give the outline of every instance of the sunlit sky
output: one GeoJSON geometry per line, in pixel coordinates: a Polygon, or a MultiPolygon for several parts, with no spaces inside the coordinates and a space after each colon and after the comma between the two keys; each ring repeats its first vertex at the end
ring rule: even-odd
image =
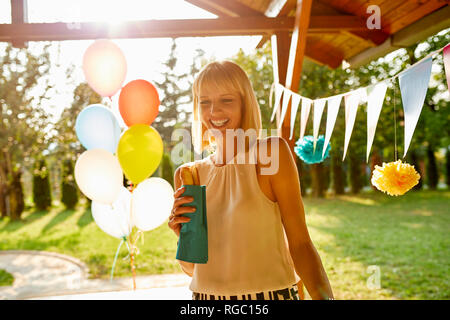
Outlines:
{"type": "MultiPolygon", "coordinates": [[[[39,0],[28,0],[28,22],[32,23],[45,22],[72,22],[101,21],[114,24],[129,20],[170,19],[191,19],[216,18],[217,16],[182,0],[39,0]]],[[[95,40],[82,40],[78,41],[69,41],[53,42],[52,49],[52,63],[51,79],[56,89],[51,91],[51,101],[46,101],[42,107],[53,116],[53,121],[57,120],[63,109],[70,105],[72,98],[73,90],[78,83],[85,81],[81,65],[84,52],[95,40]],[[73,82],[66,79],[64,71],[70,64],[74,64],[73,82]],[[58,54],[58,43],[61,47],[58,54]]],[[[171,38],[156,38],[154,39],[117,39],[113,40],[123,51],[127,61],[127,76],[124,84],[134,79],[160,80],[160,73],[163,69],[162,63],[166,60],[170,52],[171,38]]],[[[261,38],[257,36],[241,37],[211,37],[177,38],[177,51],[178,65],[176,72],[188,72],[197,48],[204,49],[207,58],[226,59],[238,52],[241,48],[247,53],[252,52],[261,38]]],[[[10,0],[0,0],[0,23],[10,23],[10,0]]],[[[29,48],[37,52],[42,46],[43,42],[29,42],[29,48]]],[[[117,114],[117,105],[118,93],[113,98],[113,110],[117,114]]],[[[5,44],[0,42],[0,51],[4,48],[5,44]]]]}

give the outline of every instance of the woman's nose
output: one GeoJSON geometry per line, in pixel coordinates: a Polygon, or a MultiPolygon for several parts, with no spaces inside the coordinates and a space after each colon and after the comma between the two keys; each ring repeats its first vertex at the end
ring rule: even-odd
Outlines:
{"type": "Polygon", "coordinates": [[[212,101],[211,104],[211,114],[213,115],[215,112],[220,111],[220,106],[218,102],[216,101],[212,101]]]}

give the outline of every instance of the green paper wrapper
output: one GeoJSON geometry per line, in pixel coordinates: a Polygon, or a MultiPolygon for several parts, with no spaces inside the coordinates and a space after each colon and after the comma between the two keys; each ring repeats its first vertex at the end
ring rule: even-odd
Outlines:
{"type": "Polygon", "coordinates": [[[193,263],[205,264],[208,260],[208,245],[207,222],[206,197],[206,186],[192,185],[182,185],[186,189],[181,196],[191,196],[195,199],[192,202],[183,204],[180,206],[191,206],[196,208],[195,212],[182,214],[192,219],[188,223],[183,223],[181,228],[176,257],[176,259],[193,263]]]}

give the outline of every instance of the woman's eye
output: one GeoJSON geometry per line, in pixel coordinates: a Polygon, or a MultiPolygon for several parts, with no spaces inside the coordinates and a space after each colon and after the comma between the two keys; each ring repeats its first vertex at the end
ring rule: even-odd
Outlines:
{"type": "Polygon", "coordinates": [[[201,101],[200,104],[203,105],[209,104],[209,101],[201,101]]]}
{"type": "Polygon", "coordinates": [[[222,101],[225,103],[229,103],[233,101],[232,99],[223,99],[222,101]]]}

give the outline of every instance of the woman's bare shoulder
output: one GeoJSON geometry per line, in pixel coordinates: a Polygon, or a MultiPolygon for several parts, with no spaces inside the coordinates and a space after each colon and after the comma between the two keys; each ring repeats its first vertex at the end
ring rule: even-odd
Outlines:
{"type": "Polygon", "coordinates": [[[268,164],[266,159],[260,159],[261,156],[266,157],[270,160],[274,160],[273,157],[277,157],[278,160],[280,148],[282,144],[286,143],[285,139],[281,137],[277,136],[270,136],[263,138],[257,139],[257,154],[258,164],[270,165],[270,161],[268,164]]]}

